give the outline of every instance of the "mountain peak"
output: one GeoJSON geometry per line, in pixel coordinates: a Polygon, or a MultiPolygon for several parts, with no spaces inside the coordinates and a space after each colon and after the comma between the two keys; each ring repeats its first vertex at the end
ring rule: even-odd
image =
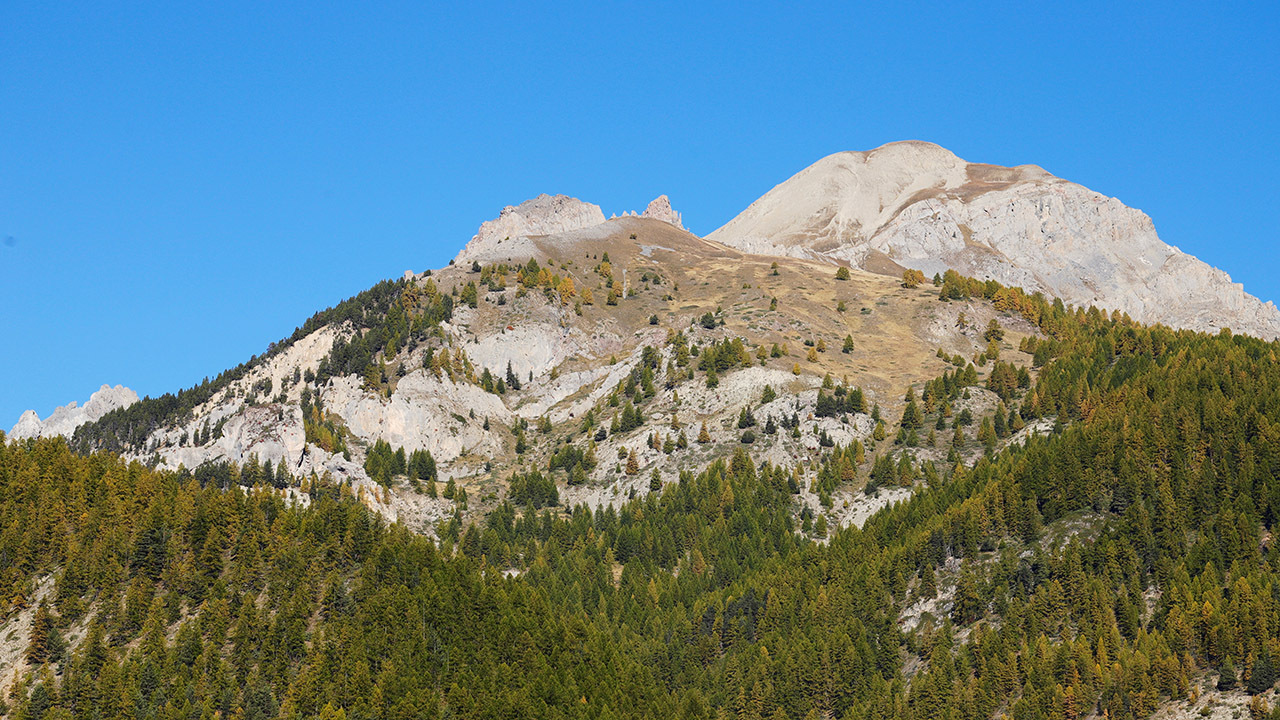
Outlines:
{"type": "Polygon", "coordinates": [[[1269,339],[1280,336],[1280,311],[1243,292],[1226,274],[1160,241],[1150,217],[1118,201],[1054,176],[1034,164],[1011,167],[967,162],[939,145],[919,141],[894,142],[866,152],[843,152],[824,157],[766,193],[707,238],[749,252],[836,260],[867,268],[886,256],[899,266],[918,269],[930,275],[954,268],[961,274],[1051,294],[1073,304],[1123,311],[1138,321],[1209,331],[1225,327],[1269,339]]]}
{"type": "Polygon", "coordinates": [[[605,218],[600,207],[565,195],[550,195],[543,193],[518,205],[503,207],[497,218],[482,223],[476,234],[457,256],[456,262],[514,257],[527,252],[527,238],[532,237],[567,232],[597,225],[604,222],[605,218]]]}
{"type": "Polygon", "coordinates": [[[82,407],[75,400],[55,409],[48,418],[42,421],[34,410],[26,410],[7,436],[9,440],[19,440],[29,438],[59,436],[70,437],[80,425],[98,420],[109,412],[118,408],[127,407],[138,401],[138,395],[132,390],[122,385],[111,386],[104,383],[82,407]]]}
{"type": "Polygon", "coordinates": [[[649,203],[646,209],[642,214],[641,217],[649,218],[659,220],[674,225],[675,227],[683,229],[680,213],[673,210],[667,195],[662,194],[649,203]]]}

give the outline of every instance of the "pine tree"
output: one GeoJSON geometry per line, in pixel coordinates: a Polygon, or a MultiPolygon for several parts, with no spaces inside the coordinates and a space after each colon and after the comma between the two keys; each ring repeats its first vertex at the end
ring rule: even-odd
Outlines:
{"type": "Polygon", "coordinates": [[[29,634],[26,656],[29,663],[33,665],[38,665],[50,660],[50,636],[53,630],[53,618],[47,603],[42,601],[38,607],[34,616],[29,634]]]}
{"type": "Polygon", "coordinates": [[[625,471],[627,475],[636,475],[639,471],[639,465],[637,456],[633,448],[629,453],[625,471]]]}
{"type": "Polygon", "coordinates": [[[989,454],[993,452],[996,439],[996,434],[990,418],[984,417],[981,423],[977,434],[977,438],[984,446],[989,454]]]}
{"type": "Polygon", "coordinates": [[[971,567],[962,571],[957,585],[952,615],[954,621],[959,624],[967,624],[980,618],[983,614],[982,602],[978,593],[976,581],[971,567]]]}
{"type": "Polygon", "coordinates": [[[712,442],[705,422],[703,422],[698,436],[697,441],[700,444],[706,444],[712,442]]]}
{"type": "Polygon", "coordinates": [[[937,596],[937,588],[933,563],[926,563],[920,573],[920,584],[918,592],[919,596],[923,598],[933,598],[937,596]]]}
{"type": "Polygon", "coordinates": [[[505,384],[511,389],[517,391],[521,389],[521,383],[519,379],[513,371],[513,367],[511,361],[509,360],[506,370],[505,377],[505,384]]]}
{"type": "Polygon", "coordinates": [[[923,413],[913,396],[909,401],[904,411],[901,421],[901,425],[904,429],[913,430],[923,427],[924,419],[923,413]]]}

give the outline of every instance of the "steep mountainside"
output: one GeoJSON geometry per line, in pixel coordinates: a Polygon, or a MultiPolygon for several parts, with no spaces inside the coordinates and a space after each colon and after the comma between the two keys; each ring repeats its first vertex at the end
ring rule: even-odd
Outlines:
{"type": "Polygon", "coordinates": [[[1224,273],[1160,241],[1147,215],[1081,186],[1055,177],[1036,166],[1005,167],[968,163],[939,146],[922,142],[899,142],[867,152],[843,152],[823,158],[765,194],[743,212],[707,237],[750,252],[831,258],[874,270],[895,264],[923,270],[928,276],[951,268],[965,275],[1046,293],[1074,304],[1123,311],[1139,321],[1210,331],[1225,327],[1271,340],[1280,334],[1280,310],[1247,294],[1224,273]]]}
{"type": "MultiPolygon", "coordinates": [[[[561,492],[564,503],[612,504],[648,490],[655,474],[665,483],[737,447],[749,429],[758,456],[786,464],[817,459],[827,443],[870,443],[881,411],[887,419],[901,414],[905,389],[941,374],[956,354],[970,359],[987,348],[982,329],[1000,313],[983,300],[938,304],[936,287],[905,289],[896,280],[860,271],[841,281],[827,262],[746,254],[685,232],[664,195],[645,214],[603,221],[593,206],[568,197],[543,195],[487,221],[454,263],[444,269],[407,277],[321,314],[338,322],[309,321],[308,327],[228,379],[187,391],[188,403],[145,401],[77,432],[76,448],[110,448],[165,468],[190,470],[223,462],[270,466],[272,476],[330,475],[360,487],[368,504],[427,532],[456,512],[479,517],[507,494],[513,472],[552,467],[551,478],[574,479],[561,492]],[[378,442],[403,453],[429,452],[435,481],[463,488],[469,501],[460,504],[407,481],[379,476],[374,450],[378,442]],[[829,396],[838,388],[857,389],[865,401],[855,412],[835,414],[817,408],[825,377],[829,396]],[[564,442],[590,457],[586,461],[554,459],[564,442]],[[711,376],[700,351],[724,349],[711,376]]],[[[849,485],[829,513],[832,524],[855,523],[892,497],[866,499],[849,485]]],[[[1025,321],[1006,315],[1008,349],[1033,330],[1025,321]]],[[[967,403],[977,412],[995,407],[995,395],[975,387],[967,403]]],[[[946,457],[946,449],[921,453],[946,457]]]]}

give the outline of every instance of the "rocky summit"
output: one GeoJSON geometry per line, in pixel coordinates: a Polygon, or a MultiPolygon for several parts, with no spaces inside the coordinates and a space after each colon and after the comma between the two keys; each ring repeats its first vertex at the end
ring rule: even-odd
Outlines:
{"type": "Polygon", "coordinates": [[[867,152],[843,152],[825,157],[772,189],[707,238],[753,253],[827,258],[875,271],[914,268],[932,275],[952,268],[964,275],[1041,292],[1073,304],[1122,311],[1138,321],[1213,332],[1225,327],[1267,339],[1280,337],[1280,310],[1248,294],[1225,273],[1161,241],[1149,216],[1118,201],[1057,177],[1034,165],[1007,167],[966,162],[938,145],[914,141],[892,143],[867,152]]]}
{"type": "Polygon", "coordinates": [[[76,428],[86,423],[95,421],[115,409],[128,407],[139,400],[138,395],[132,390],[121,385],[112,386],[104,384],[91,395],[89,400],[82,407],[75,401],[55,409],[48,418],[42,421],[34,410],[25,411],[7,435],[9,439],[18,440],[31,438],[61,436],[70,437],[76,428]]]}
{"type": "Polygon", "coordinates": [[[664,194],[651,201],[641,216],[642,217],[654,219],[669,223],[680,229],[684,229],[682,224],[681,215],[672,209],[668,196],[664,194]]]}
{"type": "Polygon", "coordinates": [[[457,256],[456,262],[470,262],[500,256],[518,255],[530,248],[526,241],[531,237],[556,234],[598,225],[606,220],[599,206],[566,196],[542,194],[518,205],[504,207],[498,217],[482,224],[476,234],[457,256]]]}

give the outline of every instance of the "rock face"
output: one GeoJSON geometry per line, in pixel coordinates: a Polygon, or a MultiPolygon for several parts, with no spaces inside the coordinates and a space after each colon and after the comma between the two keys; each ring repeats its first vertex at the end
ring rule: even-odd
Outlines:
{"type": "Polygon", "coordinates": [[[23,412],[18,421],[9,432],[8,438],[15,440],[33,437],[39,437],[42,429],[42,424],[36,412],[30,409],[23,412]]]}
{"type": "Polygon", "coordinates": [[[557,234],[589,227],[606,222],[601,207],[568,196],[542,194],[517,206],[504,207],[497,218],[483,223],[477,232],[455,259],[457,263],[500,259],[510,257],[528,257],[531,246],[526,242],[529,237],[557,234]]]}
{"type": "Polygon", "coordinates": [[[25,411],[7,437],[11,440],[19,440],[28,438],[61,436],[70,437],[80,425],[100,419],[104,415],[115,409],[128,406],[138,401],[138,395],[132,390],[122,385],[111,386],[104,383],[82,407],[75,401],[57,408],[46,420],[41,421],[34,410],[25,411]]]}
{"type": "Polygon", "coordinates": [[[1136,320],[1213,332],[1223,327],[1269,339],[1280,337],[1280,310],[1248,294],[1225,273],[1161,241],[1147,214],[1030,165],[1012,168],[969,163],[935,144],[901,141],[867,152],[845,152],[826,157],[774,188],[707,238],[753,253],[838,259],[869,270],[886,256],[899,265],[919,269],[930,275],[952,268],[963,274],[1049,294],[1071,303],[1124,311],[1136,320]]]}
{"type": "Polygon", "coordinates": [[[439,463],[449,463],[468,451],[490,456],[502,450],[494,434],[482,429],[481,423],[487,418],[497,424],[508,425],[513,418],[499,397],[472,384],[438,380],[422,370],[416,370],[400,380],[395,392],[388,400],[376,397],[360,388],[359,380],[352,376],[335,379],[325,391],[325,401],[345,422],[352,435],[371,445],[378,439],[386,440],[394,447],[403,447],[409,452],[419,449],[429,450],[439,463]]]}
{"type": "Polygon", "coordinates": [[[206,462],[225,460],[241,463],[253,456],[259,462],[269,462],[274,466],[282,461],[292,470],[296,471],[305,449],[305,436],[301,410],[296,406],[262,406],[240,408],[227,416],[222,436],[205,446],[180,445],[157,451],[166,467],[175,468],[182,465],[193,469],[206,462]]]}
{"type": "Polygon", "coordinates": [[[646,209],[642,214],[641,217],[654,219],[666,222],[678,228],[683,228],[680,214],[672,209],[668,196],[664,194],[651,201],[646,209]]]}

